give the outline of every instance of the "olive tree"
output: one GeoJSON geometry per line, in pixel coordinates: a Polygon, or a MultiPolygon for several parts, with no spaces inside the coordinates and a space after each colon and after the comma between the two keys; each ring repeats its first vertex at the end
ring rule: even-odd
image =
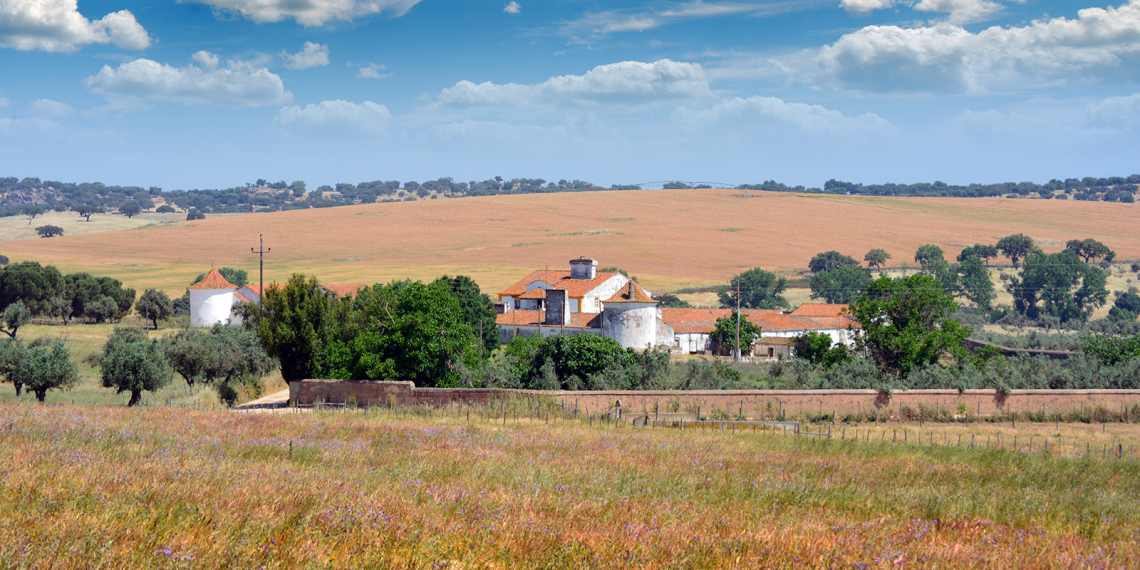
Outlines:
{"type": "Polygon", "coordinates": [[[77,366],[71,359],[69,350],[63,341],[57,341],[47,347],[48,342],[36,342],[47,339],[36,339],[29,348],[21,351],[21,357],[15,366],[14,374],[22,384],[35,394],[38,401],[44,403],[48,390],[67,390],[78,384],[79,379],[77,366]]]}
{"type": "Polygon", "coordinates": [[[138,329],[117,328],[105,344],[100,364],[102,385],[107,388],[115,388],[118,393],[127,392],[131,394],[128,406],[136,406],[141,400],[142,391],[156,392],[171,381],[172,371],[159,342],[148,340],[144,332],[138,329]]]}
{"type": "Polygon", "coordinates": [[[152,322],[155,330],[157,330],[159,320],[168,318],[173,315],[173,304],[170,298],[162,291],[154,289],[148,289],[143,293],[135,304],[135,309],[138,314],[144,317],[144,319],[152,322]]]}

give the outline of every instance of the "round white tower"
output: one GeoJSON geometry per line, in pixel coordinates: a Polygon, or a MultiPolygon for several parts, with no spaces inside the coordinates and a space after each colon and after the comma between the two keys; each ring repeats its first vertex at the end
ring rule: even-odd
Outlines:
{"type": "Polygon", "coordinates": [[[657,335],[657,302],[643,289],[631,280],[626,287],[604,302],[602,314],[602,335],[618,341],[623,348],[645,349],[654,346],[657,335]]]}
{"type": "Polygon", "coordinates": [[[192,327],[210,327],[217,323],[230,324],[232,311],[235,301],[234,293],[237,287],[228,282],[216,269],[211,269],[204,279],[189,287],[190,299],[190,323],[192,327]]]}

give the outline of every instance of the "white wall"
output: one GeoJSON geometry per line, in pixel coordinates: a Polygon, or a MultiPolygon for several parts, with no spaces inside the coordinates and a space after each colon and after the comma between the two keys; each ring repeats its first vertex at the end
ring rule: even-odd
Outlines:
{"type": "Polygon", "coordinates": [[[614,303],[606,307],[602,315],[602,334],[618,341],[623,348],[644,349],[655,345],[657,338],[657,309],[655,304],[645,303],[614,303]]]}
{"type": "Polygon", "coordinates": [[[190,323],[192,327],[210,327],[217,323],[230,324],[231,316],[236,299],[234,291],[225,289],[214,290],[190,289],[191,316],[190,323]]]}

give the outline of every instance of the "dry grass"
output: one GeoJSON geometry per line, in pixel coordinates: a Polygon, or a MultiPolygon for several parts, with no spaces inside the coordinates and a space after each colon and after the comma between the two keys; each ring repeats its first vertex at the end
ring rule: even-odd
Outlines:
{"type": "Polygon", "coordinates": [[[398,278],[433,279],[442,274],[469,274],[487,291],[499,291],[536,267],[565,267],[568,259],[586,255],[636,274],[651,290],[720,283],[741,270],[756,266],[781,271],[803,269],[813,254],[832,249],[861,258],[870,248],[883,247],[899,262],[910,259],[919,244],[936,243],[955,256],[960,245],[993,241],[1000,236],[1020,232],[1044,240],[1047,249],[1070,238],[1094,237],[1115,249],[1121,259],[1140,259],[1140,235],[1134,231],[1137,205],[1095,202],[991,199],[890,198],[762,193],[748,200],[732,189],[574,193],[433,200],[215,218],[152,228],[8,242],[4,252],[14,260],[32,259],[55,264],[65,271],[83,270],[115,276],[134,288],[158,287],[180,295],[189,280],[212,265],[245,268],[254,277],[258,259],[249,253],[262,233],[273,250],[266,258],[266,279],[280,281],[296,270],[313,274],[328,282],[382,282],[398,278]]]}
{"type": "Polygon", "coordinates": [[[618,428],[572,422],[507,424],[436,414],[431,418],[360,412],[268,415],[7,404],[0,406],[0,485],[0,566],[7,568],[583,568],[985,568],[1114,568],[1140,565],[1140,503],[1136,495],[1140,471],[1136,462],[1061,459],[1039,454],[712,432],[618,428]]]}
{"type": "Polygon", "coordinates": [[[124,230],[132,230],[145,227],[169,225],[184,222],[186,213],[171,213],[167,214],[143,213],[130,218],[117,214],[93,214],[90,222],[72,212],[56,212],[52,211],[38,216],[30,221],[24,216],[0,217],[0,241],[40,239],[34,228],[45,225],[53,225],[63,228],[66,236],[77,236],[94,233],[124,230]]]}

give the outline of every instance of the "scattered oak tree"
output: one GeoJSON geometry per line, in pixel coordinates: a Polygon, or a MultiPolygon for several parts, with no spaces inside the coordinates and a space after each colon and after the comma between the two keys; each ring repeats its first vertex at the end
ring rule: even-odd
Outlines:
{"type": "Polygon", "coordinates": [[[1103,259],[1111,262],[1115,257],[1115,253],[1106,245],[1096,240],[1089,238],[1090,239],[1078,240],[1074,239],[1066,242],[1066,249],[1071,250],[1085,261],[1086,265],[1096,259],[1103,259]]]}
{"type": "Polygon", "coordinates": [[[817,254],[809,261],[809,269],[813,272],[817,273],[825,271],[832,271],[843,267],[858,266],[858,261],[851,257],[833,250],[817,254]]]}
{"type": "Polygon", "coordinates": [[[723,308],[737,308],[737,293],[738,287],[740,294],[740,309],[783,309],[789,306],[782,294],[787,289],[787,279],[759,268],[754,268],[734,276],[730,281],[729,286],[721,290],[718,294],[719,302],[723,308]]]}
{"type": "Polygon", "coordinates": [[[64,235],[64,229],[58,226],[52,225],[45,225],[34,228],[35,230],[41,238],[47,238],[64,235]]]}
{"type": "Polygon", "coordinates": [[[123,203],[119,208],[120,213],[130,218],[141,213],[142,208],[137,201],[132,200],[123,203]]]}
{"type": "Polygon", "coordinates": [[[1086,265],[1073,250],[1068,249],[1061,252],[1052,254],[1035,253],[1026,258],[1020,275],[1012,278],[1006,288],[1014,297],[1014,307],[1017,312],[1032,320],[1044,315],[1055,317],[1062,323],[1073,320],[1085,321],[1096,308],[1105,304],[1108,296],[1105,272],[1098,267],[1086,265]]]}
{"type": "Polygon", "coordinates": [[[886,263],[892,256],[884,250],[879,248],[876,248],[871,250],[865,255],[864,260],[868,265],[868,267],[875,268],[879,268],[884,267],[886,263]]]}
{"type": "Polygon", "coordinates": [[[148,289],[143,293],[135,304],[135,311],[147,321],[151,322],[155,330],[158,330],[158,321],[168,318],[173,315],[173,304],[170,298],[162,291],[154,289],[148,289]]]}
{"type": "Polygon", "coordinates": [[[868,269],[857,266],[848,266],[832,270],[820,272],[813,275],[810,281],[811,295],[812,299],[822,299],[828,303],[837,303],[844,304],[848,303],[866,288],[867,284],[872,280],[868,269]]]}
{"type": "Polygon", "coordinates": [[[1024,259],[1036,249],[1032,239],[1022,234],[1015,234],[1001,238],[997,243],[996,247],[1002,254],[1010,259],[1014,267],[1017,267],[1020,260],[1024,259]]]}

